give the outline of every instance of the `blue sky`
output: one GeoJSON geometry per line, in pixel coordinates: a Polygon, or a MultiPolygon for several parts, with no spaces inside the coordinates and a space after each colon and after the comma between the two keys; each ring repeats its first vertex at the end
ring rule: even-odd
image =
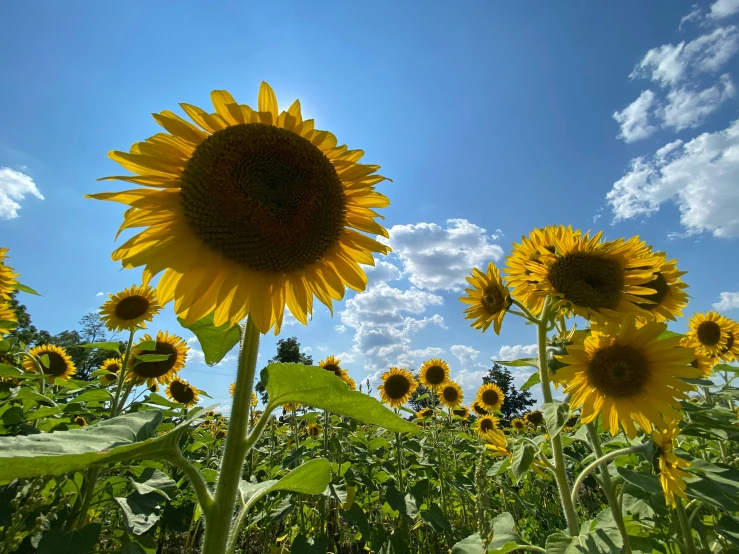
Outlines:
{"type": "MultiPolygon", "coordinates": [[[[451,8],[447,2],[275,2],[249,7],[242,2],[3,3],[0,70],[5,85],[0,88],[0,245],[11,248],[11,264],[43,297],[24,297],[37,326],[56,332],[73,327],[82,315],[100,305],[106,295],[140,281],[140,271],[122,270],[110,258],[123,207],[84,199],[84,193],[122,189],[123,185],[95,182],[97,177],[121,173],[105,153],[122,149],[159,131],[150,114],[185,102],[209,108],[209,91],[226,88],[241,102],[254,105],[260,81],[271,83],[283,108],[299,97],[305,114],[352,148],[359,148],[393,180],[380,188],[393,202],[384,212],[395,252],[371,274],[369,290],[338,305],[333,319],[320,309],[310,326],[286,325],[281,335],[297,337],[316,359],[339,353],[358,382],[396,363],[414,368],[433,353],[447,359],[470,397],[489,358],[525,352],[534,339],[531,329],[508,316],[500,337],[471,331],[463,317],[458,288],[470,267],[506,255],[513,241],[537,226],[561,223],[605,232],[608,238],[637,234],[678,260],[693,299],[685,314],[720,306],[738,316],[737,239],[739,232],[739,134],[735,83],[739,77],[739,1],[721,0],[694,6],[691,1],[598,3],[576,2],[538,3],[466,2],[451,8]]],[[[223,402],[234,373],[233,359],[210,369],[194,349],[181,375],[223,402]]],[[[178,330],[170,305],[150,328],[178,330]]],[[[274,336],[262,340],[262,362],[274,354],[274,336]]]]}

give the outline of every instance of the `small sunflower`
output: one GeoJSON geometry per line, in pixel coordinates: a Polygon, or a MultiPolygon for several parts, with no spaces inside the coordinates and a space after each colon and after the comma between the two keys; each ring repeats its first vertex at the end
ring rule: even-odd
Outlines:
{"type": "Polygon", "coordinates": [[[658,463],[660,471],[660,480],[665,498],[666,504],[675,507],[675,496],[683,498],[687,498],[685,491],[686,487],[685,478],[689,476],[682,468],[689,466],[690,462],[677,456],[673,450],[673,445],[675,440],[679,433],[678,425],[678,421],[671,421],[664,430],[656,430],[652,432],[652,436],[660,451],[658,463]]]}
{"type": "Polygon", "coordinates": [[[716,312],[696,313],[688,322],[689,329],[686,336],[692,346],[705,356],[714,358],[734,350],[737,342],[734,338],[735,325],[731,320],[716,312]]]}
{"type": "MultiPolygon", "coordinates": [[[[156,337],[154,350],[142,350],[136,346],[132,350],[132,355],[136,356],[155,355],[168,355],[167,359],[156,361],[135,361],[126,379],[137,382],[146,381],[148,387],[156,386],[156,381],[164,385],[172,381],[177,373],[184,367],[189,348],[184,340],[178,336],[172,335],[165,331],[159,331],[156,337]]],[[[148,342],[154,340],[146,333],[142,342],[148,342]]]]}
{"type": "Polygon", "coordinates": [[[297,411],[300,407],[302,405],[298,404],[286,403],[288,404],[282,404],[281,406],[284,412],[291,412],[295,409],[297,411]]]}
{"type": "Polygon", "coordinates": [[[253,391],[252,390],[251,397],[251,407],[254,408],[257,406],[258,402],[257,394],[253,391]]]}
{"type": "Polygon", "coordinates": [[[76,424],[80,427],[84,427],[88,425],[87,422],[84,417],[80,416],[78,416],[74,418],[73,422],[76,424]]]}
{"type": "Polygon", "coordinates": [[[11,267],[5,265],[5,260],[8,249],[6,248],[0,248],[0,300],[8,299],[13,291],[14,291],[17,284],[16,278],[18,276],[11,267]]]}
{"type": "Polygon", "coordinates": [[[101,382],[101,384],[108,386],[113,384],[116,383],[119,377],[117,373],[109,372],[104,374],[100,376],[101,382]]]}
{"type": "Polygon", "coordinates": [[[229,387],[229,393],[233,398],[235,391],[236,383],[232,383],[229,387]]]}
{"type": "Polygon", "coordinates": [[[534,410],[525,414],[524,418],[529,425],[536,426],[540,425],[544,422],[544,417],[542,412],[538,410],[534,410]]]}
{"type": "Polygon", "coordinates": [[[323,360],[319,362],[319,366],[325,370],[334,373],[337,377],[341,378],[346,372],[340,365],[340,360],[333,356],[329,356],[323,360]]]}
{"type": "Polygon", "coordinates": [[[620,422],[629,438],[634,438],[636,433],[633,421],[637,422],[645,432],[651,432],[653,423],[662,427],[666,421],[680,417],[676,406],[679,399],[688,399],[687,392],[695,388],[681,379],[698,377],[700,372],[689,365],[695,356],[689,348],[679,346],[680,336],[658,339],[666,329],[666,324],[654,322],[637,329],[635,318],[627,318],[621,327],[618,335],[608,336],[595,331],[581,343],[567,346],[567,355],[556,357],[568,366],[558,370],[553,379],[566,385],[565,394],[571,394],[570,407],[575,408],[582,406],[580,418],[583,423],[589,423],[602,412],[603,425],[613,435],[617,434],[620,422]]]}
{"type": "Polygon", "coordinates": [[[444,361],[438,358],[434,358],[423,363],[419,370],[419,381],[421,385],[430,389],[435,390],[442,388],[450,382],[450,369],[448,364],[444,361]]]}
{"type": "MultiPolygon", "coordinates": [[[[48,376],[48,382],[53,383],[56,378],[67,380],[76,372],[75,364],[63,348],[55,345],[40,345],[29,350],[29,354],[34,358],[38,359],[43,373],[48,376]],[[43,356],[48,357],[48,368],[44,363],[43,356]]],[[[38,368],[33,359],[26,357],[22,363],[26,371],[37,372],[38,368]]]]}
{"type": "Polygon", "coordinates": [[[308,435],[312,438],[317,438],[321,435],[322,429],[317,425],[312,423],[307,426],[307,431],[308,435]]]}
{"type": "Polygon", "coordinates": [[[133,286],[119,293],[109,295],[110,299],[100,307],[101,319],[110,331],[132,331],[139,328],[146,328],[146,322],[151,322],[153,318],[160,310],[153,290],[149,285],[133,286]]]}
{"type": "Polygon", "coordinates": [[[651,280],[642,286],[655,290],[654,294],[643,296],[647,302],[638,303],[639,307],[650,313],[651,317],[646,319],[653,319],[657,321],[663,321],[674,320],[682,315],[682,310],[688,303],[689,297],[684,290],[689,286],[683,282],[680,277],[686,273],[678,270],[676,266],[677,260],[666,261],[665,253],[659,253],[660,262],[651,280]]]}
{"type": "Polygon", "coordinates": [[[2,322],[6,325],[0,326],[0,336],[8,333],[17,326],[17,319],[16,312],[8,302],[0,301],[0,322],[2,322]]]}
{"type": "Polygon", "coordinates": [[[378,388],[382,402],[387,404],[393,408],[400,406],[409,400],[418,386],[418,384],[411,373],[404,369],[393,367],[383,374],[381,378],[383,382],[378,388]]]}
{"type": "Polygon", "coordinates": [[[486,439],[489,435],[491,436],[498,428],[499,421],[497,417],[490,415],[484,415],[477,418],[474,424],[474,428],[480,436],[486,439]]]}
{"type": "Polygon", "coordinates": [[[451,381],[441,389],[440,388],[439,395],[440,402],[445,406],[449,408],[455,408],[461,405],[463,400],[464,395],[462,389],[457,383],[451,381]]]}
{"type": "Polygon", "coordinates": [[[190,408],[196,405],[200,399],[198,390],[193,387],[186,381],[176,377],[171,381],[166,390],[166,395],[173,401],[183,405],[186,408],[190,408]]]}
{"type": "Polygon", "coordinates": [[[471,409],[476,415],[481,416],[488,415],[489,411],[484,408],[476,399],[471,405],[471,409]]]}
{"type": "Polygon", "coordinates": [[[578,414],[574,414],[569,417],[565,423],[564,429],[572,429],[576,426],[579,421],[580,415],[578,414]]]}
{"type": "Polygon", "coordinates": [[[507,438],[504,433],[497,429],[486,433],[483,437],[486,442],[485,447],[492,454],[496,456],[512,456],[512,454],[508,448],[507,443],[507,438]]]}
{"type": "Polygon", "coordinates": [[[480,405],[488,411],[490,412],[499,410],[503,403],[505,397],[499,386],[494,383],[488,383],[482,385],[478,390],[476,398],[476,403],[480,405]]]}
{"type": "Polygon", "coordinates": [[[459,406],[459,407],[452,409],[452,413],[454,416],[462,418],[463,420],[467,420],[469,418],[470,412],[469,408],[465,406],[459,406]]]}
{"type": "Polygon", "coordinates": [[[115,373],[119,372],[121,368],[123,363],[121,358],[109,358],[104,360],[99,369],[104,370],[115,373]]]}
{"type": "Polygon", "coordinates": [[[514,418],[511,422],[511,427],[514,429],[518,431],[522,431],[526,429],[527,425],[525,421],[523,419],[519,418],[514,418]]]}
{"type": "Polygon", "coordinates": [[[424,419],[432,416],[434,412],[432,408],[426,408],[415,412],[415,415],[417,419],[424,419]]]}
{"type": "Polygon", "coordinates": [[[359,264],[374,264],[373,254],[387,254],[389,247],[364,234],[388,236],[387,230],[375,221],[380,216],[373,210],[389,206],[389,200],[374,189],[385,178],[375,173],[380,166],[359,164],[364,152],[338,145],[335,135],[315,129],[313,120],[303,120],[298,100],[286,111],[279,112],[275,92],[265,83],[260,84],[257,110],[238,104],[227,91],[218,90],[211,93],[215,114],[188,104],[180,104],[195,125],[167,110],[153,116],[166,131],[133,145],[129,153],[113,151],[108,156],[135,175],[107,177],[144,185],[134,190],[89,195],[95,199],[115,201],[130,205],[121,228],[146,227],[114,252],[113,257],[127,267],[144,266],[144,282],[163,271],[156,294],[162,305],[174,299],[176,312],[188,325],[213,312],[215,325],[236,324],[249,315],[261,333],[280,329],[286,305],[297,320],[304,324],[313,310],[313,296],[329,307],[344,296],[346,286],[359,291],[364,290],[368,279],[359,264]]]}
{"type": "Polygon", "coordinates": [[[502,281],[498,270],[494,263],[490,262],[485,273],[475,267],[472,271],[472,275],[465,278],[472,287],[465,289],[467,296],[459,297],[460,301],[470,305],[465,311],[465,319],[473,320],[472,327],[485,332],[491,324],[494,324],[494,333],[499,334],[503,319],[512,302],[509,291],[502,281]]]}

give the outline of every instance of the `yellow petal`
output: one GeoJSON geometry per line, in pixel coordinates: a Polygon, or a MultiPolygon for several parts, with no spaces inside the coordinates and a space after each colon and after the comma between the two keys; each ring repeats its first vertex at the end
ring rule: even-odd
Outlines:
{"type": "Polygon", "coordinates": [[[267,83],[263,81],[260,86],[258,98],[258,112],[271,114],[271,124],[275,124],[277,122],[279,113],[277,100],[274,91],[267,83]]]}

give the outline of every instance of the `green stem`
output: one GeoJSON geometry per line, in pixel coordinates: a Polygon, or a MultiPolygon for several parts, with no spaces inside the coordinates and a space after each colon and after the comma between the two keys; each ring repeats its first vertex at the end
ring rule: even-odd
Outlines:
{"type": "MultiPolygon", "coordinates": [[[[578,517],[571,496],[569,485],[567,480],[561,436],[558,434],[551,437],[551,444],[553,453],[556,481],[569,532],[573,536],[577,536],[579,532],[579,526],[578,517]]],[[[546,353],[547,339],[547,327],[550,319],[549,298],[544,307],[541,317],[537,324],[539,368],[544,403],[551,403],[553,399],[550,384],[546,353]]]]}
{"type": "Polygon", "coordinates": [[[86,515],[91,503],[92,498],[94,494],[96,482],[101,470],[101,467],[94,467],[87,470],[85,474],[85,483],[83,489],[83,501],[74,528],[82,528],[85,524],[86,515]]]}
{"type": "Polygon", "coordinates": [[[128,364],[130,357],[135,330],[131,330],[124,355],[122,366],[119,370],[118,381],[116,388],[115,396],[111,406],[111,418],[114,417],[120,413],[122,405],[119,405],[119,401],[128,368],[128,364]]]}
{"type": "Polygon", "coordinates": [[[676,498],[675,508],[683,535],[686,544],[687,554],[696,554],[695,545],[684,507],[680,498],[676,498]]]}
{"type": "MultiPolygon", "coordinates": [[[[246,438],[250,420],[251,394],[253,389],[260,333],[249,316],[244,329],[238,363],[237,376],[231,415],[229,421],[222,462],[212,506],[206,517],[206,522],[202,554],[224,554],[229,539],[237,498],[238,486],[241,479],[245,457],[252,442],[256,441],[256,436],[251,442],[246,438]]],[[[258,423],[254,430],[263,429],[258,423]]]]}
{"type": "Polygon", "coordinates": [[[196,494],[197,499],[204,514],[208,514],[212,508],[213,498],[208,488],[206,483],[198,469],[185,458],[177,446],[175,447],[170,454],[163,458],[168,461],[181,470],[187,477],[190,481],[196,494]]]}

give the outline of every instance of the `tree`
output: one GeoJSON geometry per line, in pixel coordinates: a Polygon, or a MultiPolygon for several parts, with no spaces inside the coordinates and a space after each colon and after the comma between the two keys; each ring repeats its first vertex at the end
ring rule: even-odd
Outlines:
{"type": "MultiPolygon", "coordinates": [[[[277,343],[277,352],[275,356],[268,361],[268,364],[279,363],[298,363],[311,366],[313,362],[312,356],[308,355],[300,351],[300,344],[295,336],[290,338],[280,339],[277,343]]],[[[258,381],[255,388],[259,394],[263,403],[266,403],[267,397],[267,393],[261,381],[258,381]]]]}
{"type": "Polygon", "coordinates": [[[18,323],[16,328],[9,333],[9,336],[18,338],[19,342],[29,346],[48,343],[51,341],[51,335],[45,330],[40,331],[32,324],[30,315],[27,311],[26,306],[20,303],[17,298],[18,292],[16,291],[10,296],[10,306],[14,309],[16,317],[18,323]]]}
{"type": "Polygon", "coordinates": [[[494,383],[501,389],[505,396],[501,411],[502,416],[509,421],[514,418],[523,416],[536,401],[528,391],[521,391],[517,389],[513,383],[514,378],[508,368],[497,363],[494,363],[488,374],[483,377],[483,384],[494,383]]]}
{"type": "Polygon", "coordinates": [[[419,383],[417,388],[412,395],[408,403],[414,411],[420,411],[420,410],[432,407],[433,401],[431,397],[431,390],[419,383]],[[425,395],[425,398],[420,398],[425,395]]]}

